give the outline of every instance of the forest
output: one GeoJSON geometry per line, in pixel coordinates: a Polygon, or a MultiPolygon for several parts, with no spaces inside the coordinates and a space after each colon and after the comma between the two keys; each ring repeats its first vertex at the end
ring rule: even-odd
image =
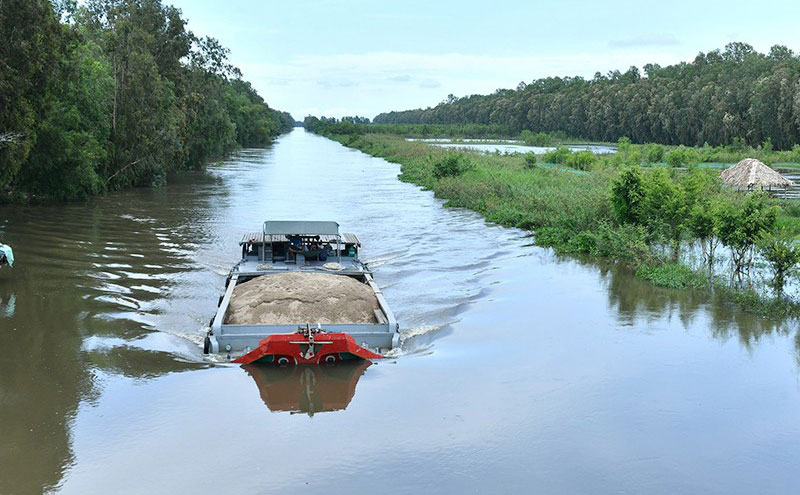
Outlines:
{"type": "Polygon", "coordinates": [[[32,198],[78,199],[131,186],[158,186],[164,184],[169,171],[198,168],[236,148],[262,146],[281,133],[290,130],[295,122],[289,114],[272,109],[228,60],[229,51],[212,37],[198,37],[188,30],[181,11],[158,0],[89,0],[78,5],[77,0],[2,0],[0,8],[0,110],[0,197],[19,201],[32,198]]]}
{"type": "Polygon", "coordinates": [[[480,124],[507,127],[510,134],[518,134],[522,131],[563,133],[571,137],[599,141],[615,141],[626,136],[636,143],[659,143],[667,145],[716,146],[742,142],[753,147],[769,141],[776,150],[787,150],[800,140],[800,59],[787,46],[775,45],[765,54],[757,52],[749,43],[729,43],[724,49],[698,54],[693,61],[662,67],[657,64],[648,64],[643,67],[644,74],[635,66],[624,72],[612,71],[605,75],[598,73],[590,80],[580,77],[550,77],[519,84],[516,89],[500,89],[489,95],[472,95],[459,98],[452,95],[434,108],[387,112],[374,117],[375,124],[480,124]]]}

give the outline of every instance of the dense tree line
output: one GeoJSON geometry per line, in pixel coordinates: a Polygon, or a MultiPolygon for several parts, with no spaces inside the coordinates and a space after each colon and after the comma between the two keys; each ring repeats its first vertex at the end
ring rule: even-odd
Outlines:
{"type": "MultiPolygon", "coordinates": [[[[307,116],[303,122],[303,126],[309,131],[324,135],[331,134],[392,134],[406,137],[427,138],[506,138],[516,136],[506,125],[462,124],[375,124],[365,117],[344,117],[340,119],[322,116],[323,117],[307,116]]],[[[548,142],[559,137],[566,140],[566,136],[548,136],[548,142]]]]}
{"type": "Polygon", "coordinates": [[[373,121],[379,124],[492,124],[507,125],[515,134],[527,129],[533,132],[563,132],[570,136],[603,141],[616,141],[625,135],[637,143],[652,142],[698,146],[708,143],[713,146],[731,144],[738,140],[754,146],[770,140],[775,149],[788,149],[800,140],[800,58],[785,46],[775,46],[766,54],[760,54],[746,43],[731,43],[724,49],[699,54],[692,62],[663,67],[656,64],[644,65],[644,76],[635,66],[623,73],[616,71],[603,75],[597,73],[591,81],[580,77],[551,77],[520,84],[516,90],[501,89],[490,95],[475,95],[459,98],[451,95],[437,107],[379,114],[373,121]]]}
{"type": "Polygon", "coordinates": [[[220,156],[238,146],[260,146],[293,126],[291,115],[273,110],[227,61],[228,51],[212,38],[198,38],[188,29],[179,9],[154,0],[90,0],[78,7],[76,0],[1,0],[0,5],[0,159],[0,193],[25,193],[65,199],[79,198],[128,186],[162,184],[170,170],[200,167],[208,159],[220,156]]]}

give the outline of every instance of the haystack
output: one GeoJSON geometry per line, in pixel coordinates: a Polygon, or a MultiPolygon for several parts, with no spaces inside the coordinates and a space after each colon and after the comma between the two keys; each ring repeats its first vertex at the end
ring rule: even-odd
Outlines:
{"type": "Polygon", "coordinates": [[[760,161],[752,158],[745,158],[736,165],[725,170],[721,173],[720,177],[723,182],[736,188],[749,190],[758,189],[785,188],[793,185],[793,182],[760,161]]]}
{"type": "Polygon", "coordinates": [[[378,323],[374,312],[380,308],[377,299],[370,286],[348,276],[332,274],[289,272],[263,275],[235,287],[226,317],[226,324],[317,324],[378,323]]]}

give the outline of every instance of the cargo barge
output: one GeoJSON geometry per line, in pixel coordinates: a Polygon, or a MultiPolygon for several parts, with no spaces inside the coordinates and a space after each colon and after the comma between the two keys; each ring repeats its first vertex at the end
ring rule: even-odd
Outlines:
{"type": "Polygon", "coordinates": [[[339,224],[331,221],[266,221],[261,231],[246,233],[240,241],[242,257],[229,273],[224,294],[220,296],[217,310],[204,341],[204,353],[222,354],[236,363],[267,362],[277,364],[318,364],[353,359],[377,359],[399,344],[399,326],[368,266],[359,257],[361,242],[355,234],[339,232],[339,224]]]}

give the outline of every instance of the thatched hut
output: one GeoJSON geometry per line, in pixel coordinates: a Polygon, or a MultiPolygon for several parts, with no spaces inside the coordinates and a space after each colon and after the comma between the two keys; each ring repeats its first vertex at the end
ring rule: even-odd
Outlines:
{"type": "Polygon", "coordinates": [[[750,190],[759,189],[785,188],[793,185],[793,182],[760,161],[752,158],[745,158],[736,165],[725,170],[721,173],[720,177],[723,182],[738,189],[750,190]]]}

